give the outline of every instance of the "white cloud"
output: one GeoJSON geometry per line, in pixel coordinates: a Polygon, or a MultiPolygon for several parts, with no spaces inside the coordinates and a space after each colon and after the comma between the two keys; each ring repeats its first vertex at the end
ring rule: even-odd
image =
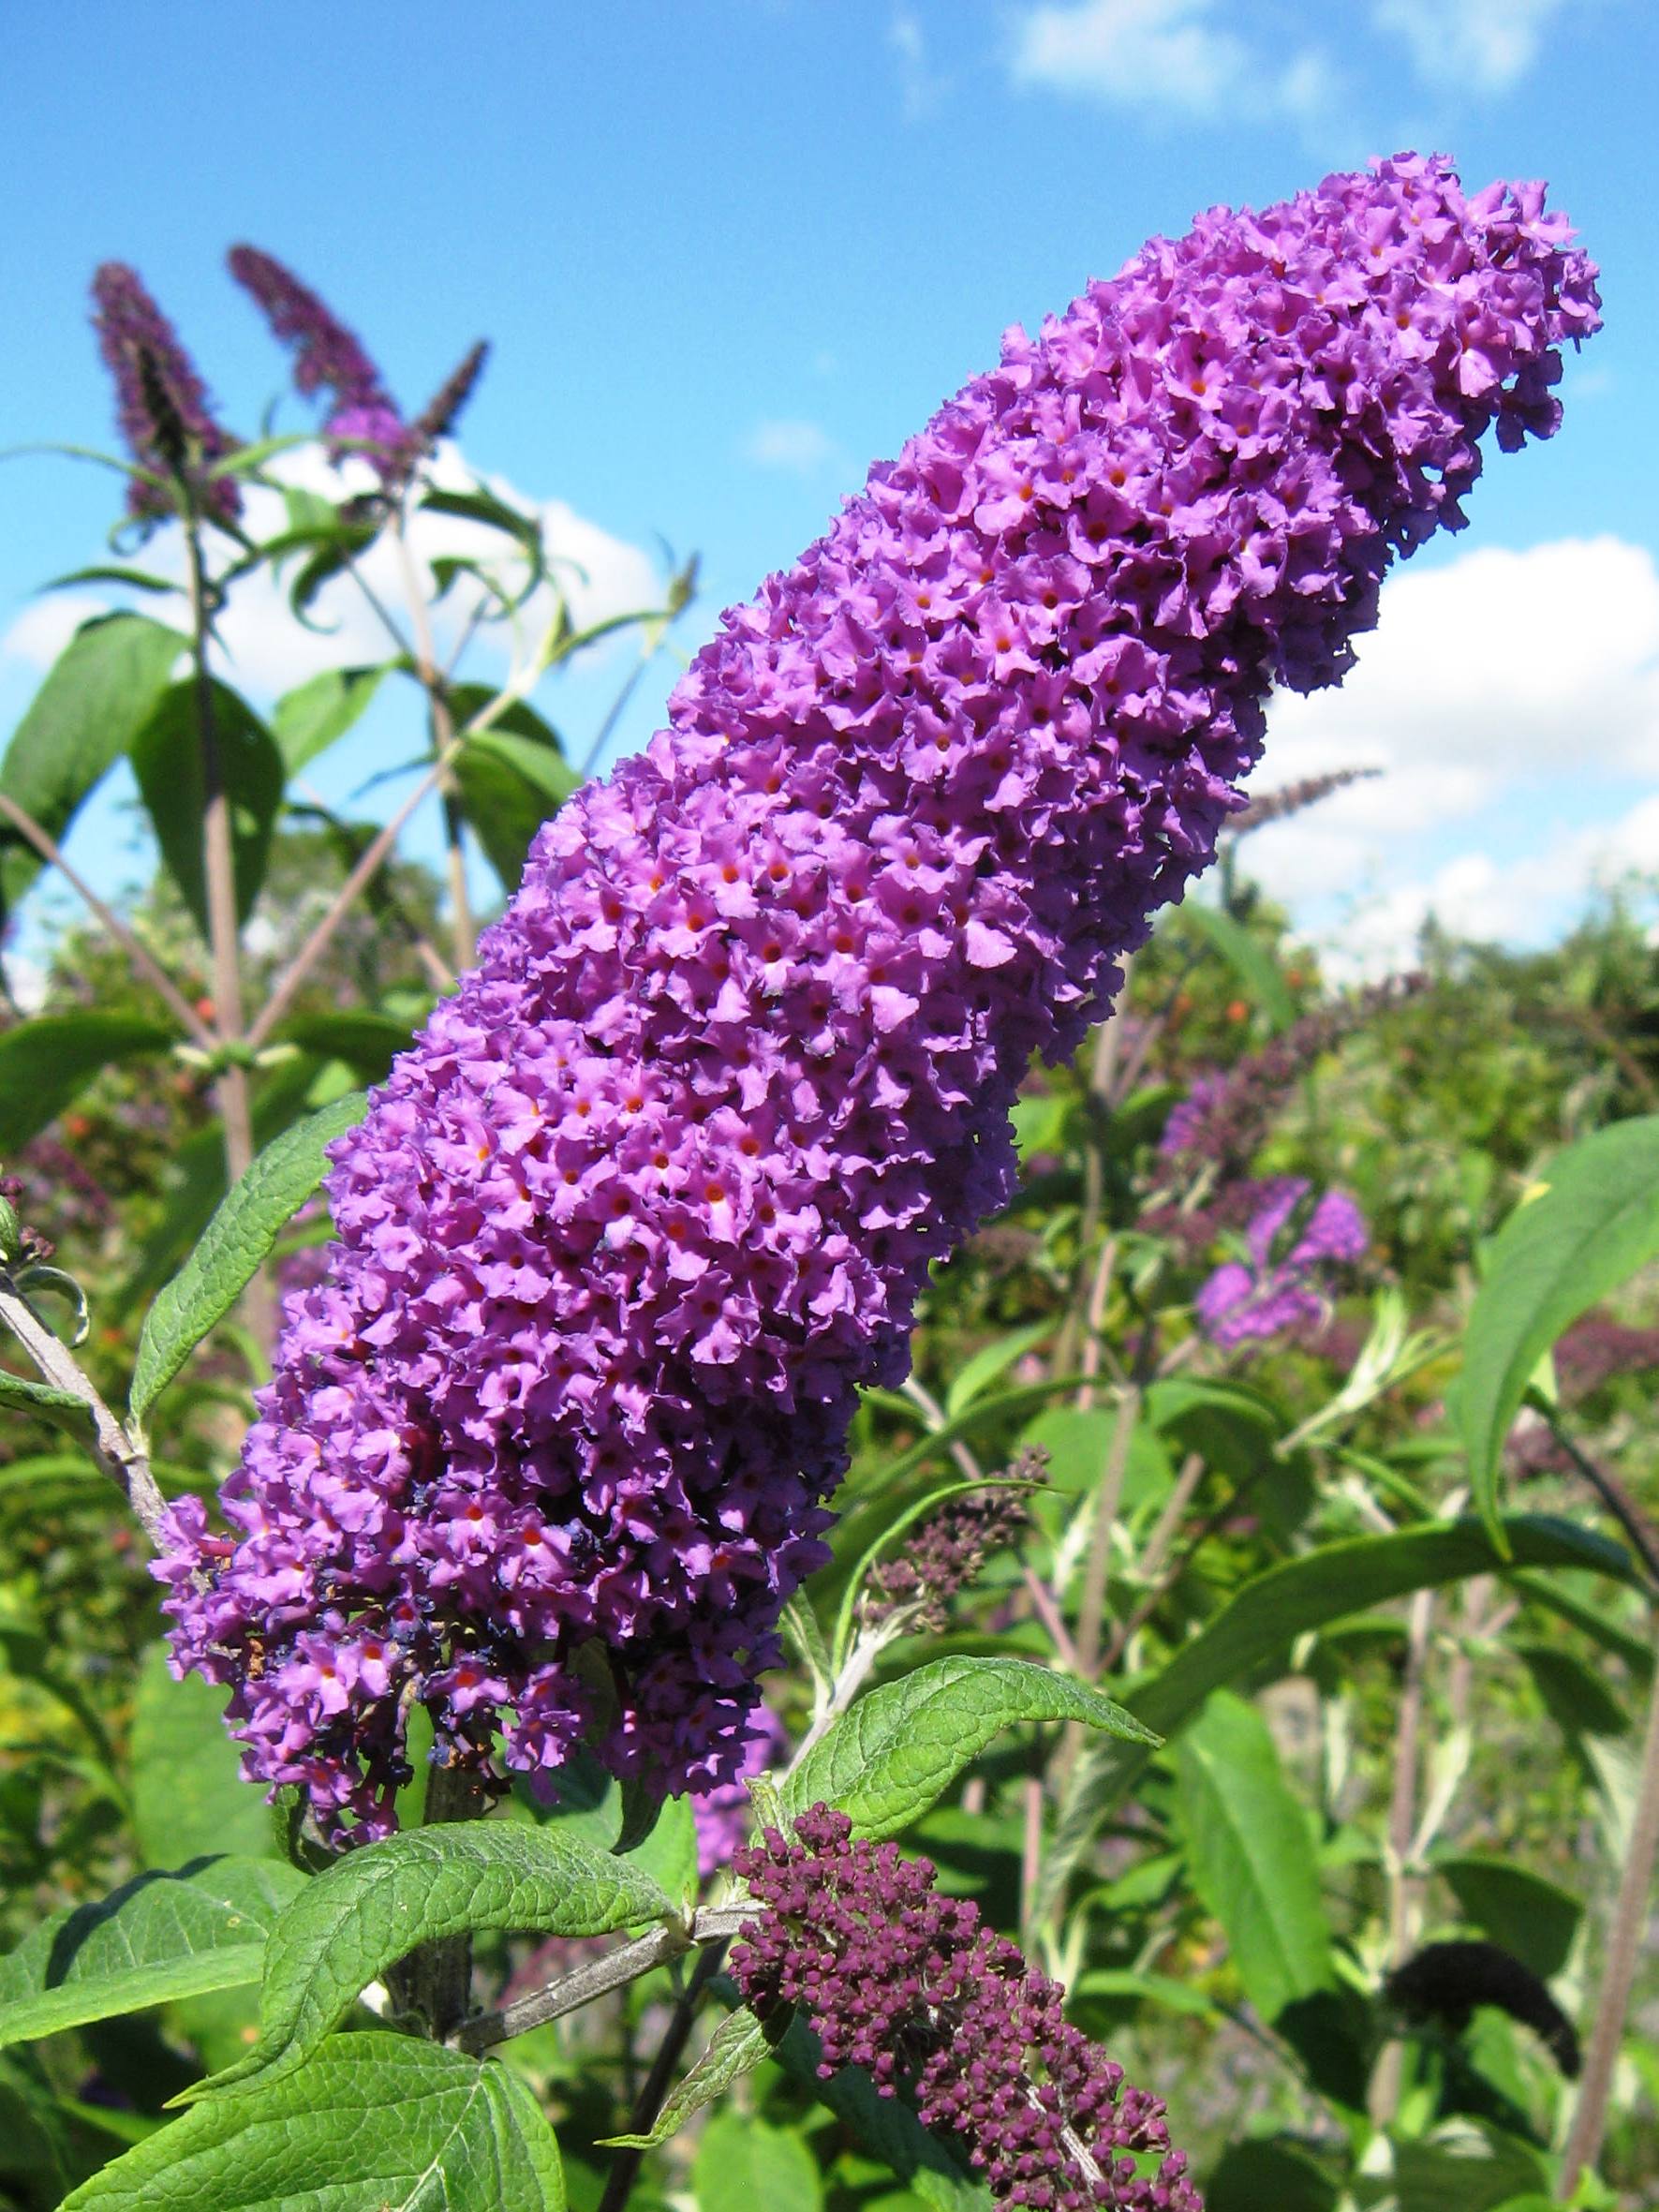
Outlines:
{"type": "Polygon", "coordinates": [[[949,81],[933,67],[922,19],[913,7],[900,6],[895,8],[889,23],[887,44],[896,58],[903,111],[909,120],[920,121],[937,111],[949,88],[949,81]]]}
{"type": "Polygon", "coordinates": [[[1230,27],[1216,0],[1044,0],[1025,9],[1016,23],[1012,63],[1015,82],[1133,108],[1160,108],[1194,117],[1209,117],[1225,110],[1311,122],[1329,110],[1337,95],[1337,78],[1323,52],[1303,47],[1281,62],[1268,63],[1230,27]]]}
{"type": "Polygon", "coordinates": [[[772,419],[756,423],[742,442],[743,456],[756,467],[802,475],[813,475],[839,458],[836,443],[820,424],[809,420],[772,419]]]}
{"type": "MultiPolygon", "coordinates": [[[[218,624],[227,675],[263,701],[326,669],[383,659],[394,648],[362,588],[348,576],[330,580],[306,610],[315,630],[304,630],[290,614],[287,596],[299,564],[294,560],[280,580],[263,567],[232,586],[218,624]]],[[[540,514],[546,559],[579,629],[610,616],[660,604],[662,582],[656,563],[644,549],[612,536],[559,500],[536,503],[503,478],[488,478],[485,486],[514,505],[540,514]]],[[[430,587],[432,560],[467,555],[524,575],[505,539],[475,521],[422,512],[412,521],[408,541],[419,577],[430,587]]],[[[95,600],[40,601],[19,616],[0,642],[0,656],[46,665],[79,621],[101,609],[95,600]]],[[[554,611],[553,587],[543,585],[517,614],[516,631],[497,623],[479,631],[476,648],[481,662],[496,674],[535,648],[554,611]]],[[[333,468],[319,446],[294,449],[272,466],[287,483],[338,498],[369,481],[362,462],[333,468]]],[[[359,562],[365,584],[394,619],[407,625],[405,583],[395,544],[383,533],[359,562]]],[[[452,646],[482,592],[463,577],[434,613],[434,630],[440,653],[452,646]]],[[[285,526],[282,494],[255,486],[246,495],[244,523],[256,539],[273,536],[285,526]]],[[[185,565],[179,531],[170,525],[157,531],[143,550],[143,565],[158,573],[183,577],[185,565]]],[[[433,468],[435,480],[449,489],[470,489],[478,481],[452,449],[444,449],[433,468]]]]}
{"type": "Polygon", "coordinates": [[[1378,28],[1403,37],[1419,75],[1433,84],[1473,85],[1483,91],[1502,91],[1513,84],[1536,62],[1545,30],[1574,0],[1375,0],[1373,14],[1378,28]]]}

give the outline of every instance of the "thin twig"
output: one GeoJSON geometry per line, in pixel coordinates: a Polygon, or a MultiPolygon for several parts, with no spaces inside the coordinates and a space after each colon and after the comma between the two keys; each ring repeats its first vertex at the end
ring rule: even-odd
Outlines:
{"type": "MultiPolygon", "coordinates": [[[[644,2084],[630,2114],[630,2133],[650,2134],[688,2041],[696,2012],[708,1984],[724,1962],[725,1943],[718,1940],[704,1950],[677,1998],[675,2007],[644,2084]]],[[[597,2212],[624,2212],[644,2154],[639,2145],[620,2145],[615,2150],[597,2212]]]]}
{"type": "MultiPolygon", "coordinates": [[[[1427,1589],[1416,1592],[1409,1610],[1407,1653],[1396,1729],[1386,1855],[1389,1964],[1398,1968],[1409,1954],[1414,1935],[1415,1887],[1411,1875],[1413,1844],[1415,1833],[1420,1747],[1428,1653],[1434,1614],[1435,1592],[1427,1589]]],[[[1403,2046],[1397,2037],[1385,2046],[1376,2067],[1370,2101],[1370,2116],[1377,2127],[1389,2126],[1398,2112],[1403,2075],[1403,2046]]]]}
{"type": "Polygon", "coordinates": [[[125,954],[135,974],[155,987],[171,1014],[199,1046],[210,1051],[216,1042],[213,1030],[200,1017],[131,929],[91,888],[67,861],[56,840],[10,796],[0,792],[0,811],[48,864],[56,868],[109,936],[125,954]]]}
{"type": "Polygon", "coordinates": [[[1563,2203],[1572,2197],[1582,2171],[1598,2160],[1605,2133],[1612,2080],[1626,2021],[1633,1984],[1644,1950],[1656,1858],[1659,1854],[1659,1670],[1656,1667],[1650,1693],[1637,1808],[1604,1956],[1605,1971],[1585,2055],[1582,2080],[1563,2155],[1558,2199],[1563,2203]]]}
{"type": "Polygon", "coordinates": [[[474,2054],[576,2011],[600,1997],[623,1986],[697,1945],[728,1941],[756,1911],[752,1903],[699,1909],[689,1927],[681,1924],[665,1925],[566,1974],[542,1989],[506,2007],[464,2023],[449,2039],[455,2047],[474,2054]]]}
{"type": "Polygon", "coordinates": [[[1248,1476],[1205,1517],[1152,1589],[1148,1590],[1115,1631],[1101,1658],[1098,1675],[1106,1674],[1117,1665],[1129,1642],[1148,1621],[1184,1575],[1199,1550],[1235,1511],[1265,1472],[1265,1463],[1248,1476]]]}
{"type": "Polygon", "coordinates": [[[167,1504],[152,1474],[148,1454],[138,1446],[62,1344],[40,1320],[27,1301],[5,1277],[0,1277],[0,1318],[22,1345],[42,1378],[53,1388],[72,1395],[85,1406],[91,1418],[94,1455],[99,1467],[119,1486],[155,1546],[161,1548],[160,1529],[167,1504]]]}

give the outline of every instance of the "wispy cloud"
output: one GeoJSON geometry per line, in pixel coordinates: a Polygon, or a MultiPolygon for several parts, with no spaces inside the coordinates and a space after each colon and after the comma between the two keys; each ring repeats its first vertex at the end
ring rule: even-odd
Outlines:
{"type": "Polygon", "coordinates": [[[933,66],[922,19],[916,9],[908,6],[896,7],[889,23],[887,44],[896,58],[902,105],[906,118],[917,122],[936,112],[949,89],[949,80],[933,66]]]}
{"type": "Polygon", "coordinates": [[[742,441],[743,457],[758,468],[806,476],[815,475],[839,460],[838,447],[821,424],[807,419],[767,419],[756,423],[742,441]]]}
{"type": "Polygon", "coordinates": [[[1231,26],[1237,11],[1221,8],[1217,0],[1044,0],[1016,17],[1011,60],[1015,82],[1119,107],[1208,118],[1229,111],[1312,125],[1329,113],[1340,90],[1336,70],[1321,49],[1306,45],[1271,61],[1231,26]]]}
{"type": "Polygon", "coordinates": [[[1502,92],[1517,82],[1538,60],[1544,36],[1554,20],[1581,0],[1374,0],[1373,19],[1378,29],[1403,38],[1418,74],[1432,86],[1471,85],[1483,92],[1502,92]]]}

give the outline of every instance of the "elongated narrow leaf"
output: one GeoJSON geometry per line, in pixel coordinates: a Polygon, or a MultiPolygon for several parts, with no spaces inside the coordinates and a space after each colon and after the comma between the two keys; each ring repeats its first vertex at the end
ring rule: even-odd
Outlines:
{"type": "Polygon", "coordinates": [[[500,727],[494,727],[468,741],[457,761],[454,773],[463,809],[498,876],[509,889],[516,888],[527,851],[539,829],[580,785],[581,779],[558,750],[500,727]]]}
{"type": "Polygon", "coordinates": [[[169,1027],[134,1016],[89,1011],[62,1016],[39,1016],[0,1034],[0,1156],[12,1154],[62,1112],[103,1068],[133,1058],[166,1051],[176,1034],[169,1027]]]}
{"type": "Polygon", "coordinates": [[[274,1860],[221,1857],[195,1862],[172,1873],[141,1875],[96,1903],[67,1908],[39,1924],[18,1949],[0,1960],[0,2045],[7,2045],[159,2003],[259,1982],[267,1935],[282,1908],[304,1886],[305,1876],[274,1860]]]}
{"type": "Polygon", "coordinates": [[[703,2132],[693,2168],[692,2183],[698,2212],[754,2212],[763,2205],[770,2212],[818,2212],[822,2203],[822,2186],[818,2164],[799,2132],[729,2109],[713,2116],[703,2132]]]}
{"type": "Polygon", "coordinates": [[[1507,1859],[1483,1854],[1462,1854],[1437,1861],[1434,1871],[1447,1884],[1464,1918],[1496,1942],[1523,1960],[1541,1979],[1549,1979],[1564,1969],[1584,1911],[1580,1902],[1550,1880],[1507,1859]]]}
{"type": "MultiPolygon", "coordinates": [[[[203,829],[206,795],[197,687],[192,679],[168,688],[130,747],[132,765],[164,861],[205,939],[208,932],[207,890],[204,869],[203,829]]],[[[229,803],[237,916],[245,923],[262,884],[285,779],[283,759],[269,730],[235,690],[215,682],[211,689],[218,770],[229,803]]]]}
{"type": "Polygon", "coordinates": [[[284,695],[274,704],[271,728],[288,777],[294,777],[355,725],[374,697],[384,672],[377,667],[328,669],[284,695]]]}
{"type": "Polygon", "coordinates": [[[1271,2025],[1293,2001],[1332,1987],[1331,1952],[1312,1835],[1302,1807],[1286,1784],[1267,1725],[1252,1706],[1229,1693],[1217,1693],[1178,1742],[1177,1805],[1197,1894],[1225,1933],[1236,1972],[1257,2012],[1271,2025]]]}
{"type": "Polygon", "coordinates": [[[774,2056],[791,2079],[823,2103],[852,2133],[862,2149],[889,2167],[901,2183],[936,2212],[992,2212],[989,2191],[967,2173],[950,2148],[922,2125],[912,2109],[899,2099],[880,2095],[867,2072],[858,2066],[845,2067],[826,2080],[819,2074],[823,2051],[818,2039],[797,2012],[775,2047],[774,2056]]]}
{"type": "Polygon", "coordinates": [[[359,1076],[371,1083],[384,1080],[397,1053],[409,1047],[412,1036],[411,1025],[393,1017],[371,1011],[356,1011],[334,1014],[305,1016],[284,1025],[281,1036],[318,1058],[343,1060],[359,1076]]]}
{"type": "Polygon", "coordinates": [[[654,2148],[675,2134],[688,2118],[733,2084],[754,2071],[772,2051],[766,2031],[747,2006],[740,2006],[722,2020],[700,2056],[664,2101],[654,2128],[645,2134],[624,2134],[605,2140],[616,2147],[654,2148]]]}
{"type": "Polygon", "coordinates": [[[412,2038],[374,2031],[338,2036],[305,2068],[245,2096],[200,2105],[99,2172],[65,2202],[67,2212],[265,2212],[314,2206],[317,2212],[563,2212],[567,2201],[556,2144],[527,2085],[500,2064],[475,2061],[412,2038]]]}
{"type": "Polygon", "coordinates": [[[792,1816],[822,1800],[849,1814],[858,1833],[876,1838],[893,1835],[917,1819],[999,1733],[1022,1722],[1068,1721],[1155,1745],[1157,1739],[1120,1707],[1071,1678],[1029,1663],[1007,1659],[951,1657],[930,1663],[865,1697],[837,1721],[791,1776],[783,1791],[784,1809],[792,1816]]]}
{"type": "Polygon", "coordinates": [[[944,1402],[947,1418],[965,1410],[1024,1355],[1054,1332],[1052,1321],[1042,1321],[1015,1330],[984,1346],[968,1360],[953,1379],[944,1402]]]}
{"type": "Polygon", "coordinates": [[[402,1833],[348,1855],[311,1881],[278,1921],[268,1942],[259,2042],[245,2059],[190,2092],[191,2097],[285,2076],[302,2065],[340,2021],[365,1986],[421,1945],[462,1933],[492,1930],[549,1936],[591,1936],[665,1916],[673,1907],[656,1883],[627,1862],[546,1829],[485,1823],[441,1825],[402,1833]]]}
{"type": "Polygon", "coordinates": [[[325,1146],[360,1120],[368,1103],[363,1093],[352,1093],[289,1129],[262,1151],[220,1205],[181,1273],[159,1291],[146,1317],[139,1347],[131,1396],[131,1412],[141,1421],[200,1340],[231,1310],[242,1291],[269,1254],[283,1225],[317,1189],[326,1167],[325,1146]]]}
{"type": "Polygon", "coordinates": [[[1272,1032],[1286,1028],[1295,1018],[1295,1004],[1272,950],[1223,910],[1190,900],[1178,909],[1178,925],[1202,937],[1233,970],[1272,1032]]]}
{"type": "Polygon", "coordinates": [[[0,1370],[0,1404],[18,1411],[44,1416],[72,1427],[89,1419],[88,1410],[84,1403],[71,1393],[33,1378],[0,1370]]]}
{"type": "MultiPolygon", "coordinates": [[[[14,732],[0,768],[0,789],[60,842],[80,806],[145,725],[187,645],[180,633],[140,615],[124,612],[96,618],[81,627],[53,665],[14,732]]],[[[9,825],[0,824],[0,912],[11,910],[38,873],[43,862],[9,825]]]]}
{"type": "MultiPolygon", "coordinates": [[[[1255,1577],[1158,1675],[1129,1697],[1132,1716],[1164,1739],[1178,1734],[1212,1692],[1288,1654],[1296,1637],[1417,1590],[1503,1570],[1505,1563],[1481,1522],[1474,1518],[1323,1547],[1255,1577]]],[[[1145,1744],[1116,1741],[1088,1746],[1079,1761],[1043,1873],[1043,1908],[1058,1895],[1103,1819],[1134,1784],[1150,1755],[1145,1744]]],[[[1508,1516],[1503,1528],[1515,1565],[1590,1568],[1628,1581],[1632,1570],[1622,1550],[1567,1522],[1543,1516],[1508,1516]]]]}
{"type": "Polygon", "coordinates": [[[1503,1445],[1539,1360],[1571,1323],[1659,1253],[1659,1121],[1656,1114],[1594,1132],[1560,1154],[1548,1165],[1543,1194],[1522,1204],[1495,1239],[1466,1332],[1459,1410],[1474,1500],[1490,1525],[1495,1526],[1503,1445]]]}

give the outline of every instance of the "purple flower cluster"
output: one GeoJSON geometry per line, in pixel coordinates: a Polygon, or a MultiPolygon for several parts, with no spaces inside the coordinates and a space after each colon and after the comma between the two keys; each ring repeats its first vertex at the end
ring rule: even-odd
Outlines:
{"type": "Polygon", "coordinates": [[[911,2101],[923,2123],[957,2142],[997,2203],[1074,2212],[1100,2205],[1130,2212],[1203,2212],[1180,2151],[1171,2151],[1162,2101],[1124,2084],[1123,2071],[1063,2017],[1061,1987],[1030,1969],[1017,1947],[984,1925],[973,1903],[934,1894],[935,1868],[926,1860],[904,1860],[895,1845],[852,1840],[848,1817],[819,1804],[795,1821],[793,1843],[772,1828],[733,1863],[766,1914],[743,1927],[730,1971],[759,2019],[799,2005],[822,2043],[823,2078],[852,2063],[866,2069],[881,2095],[911,2101]]]}
{"type": "Polygon", "coordinates": [[[1213,1342],[1226,1350],[1320,1322],[1327,1309],[1327,1270],[1363,1257],[1370,1237],[1358,1206],[1347,1192],[1329,1188],[1310,1208],[1311,1185],[1303,1179],[1287,1178],[1253,1186],[1255,1207],[1244,1238],[1249,1259],[1226,1261],[1207,1278],[1193,1302],[1200,1326],[1213,1342]]]}
{"type": "Polygon", "coordinates": [[[274,1380],[223,1503],[230,1537],[182,1503],[164,1561],[178,1662],[228,1683],[251,1775],[303,1785],[322,1819],[385,1828],[408,1699],[432,1711],[445,1758],[552,1767],[585,1734],[614,1771],[699,1790],[735,1773],[783,1599],[818,1564],[859,1386],[903,1376],[914,1304],[931,1266],[1010,1193],[1016,1169],[1008,1111],[1032,1053],[1067,1054],[1108,1005],[1152,913],[1206,865],[1260,742],[1267,688],[1334,680],[1390,559],[1455,520],[1493,422],[1505,446],[1555,427],[1559,342],[1596,328],[1593,273],[1535,186],[1464,196],[1444,162],[1402,157],[1257,215],[1213,211],[1179,244],[1158,240],[968,387],[696,659],[670,702],[671,730],[547,824],[480,959],[332,1156],[333,1282],[291,1306],[274,1380]]]}
{"type": "Polygon", "coordinates": [[[779,1717],[763,1702],[751,1715],[751,1730],[735,1779],[716,1784],[707,1793],[693,1800],[692,1808],[698,1846],[699,1872],[704,1879],[730,1864],[748,1828],[752,1808],[748,1782],[778,1760],[787,1745],[787,1733],[779,1717]]]}
{"type": "MultiPolygon", "coordinates": [[[[903,1556],[876,1566],[859,1611],[867,1628],[901,1622],[906,1632],[941,1631],[948,1624],[951,1600],[976,1580],[988,1557],[1015,1541],[1029,1520],[1029,1497],[1026,1491],[998,1487],[952,1497],[908,1533],[903,1556]]],[[[1046,1455],[1036,1448],[1022,1450],[1008,1471],[1011,1481],[1034,1484],[1046,1478],[1046,1455]]]]}
{"type": "Polygon", "coordinates": [[[331,405],[322,427],[337,456],[361,452],[390,489],[403,485],[420,456],[450,431],[478,379],[488,349],[481,343],[472,349],[421,417],[407,423],[363,344],[313,290],[273,256],[246,244],[232,247],[227,259],[231,275],[259,304],[277,338],[294,349],[294,383],[303,395],[327,394],[331,405]]]}
{"type": "MultiPolygon", "coordinates": [[[[240,490],[233,477],[209,477],[210,466],[236,450],[237,441],[215,421],[204,384],[172,327],[135,271],[125,263],[103,263],[93,276],[94,320],[102,357],[115,381],[120,428],[134,459],[144,468],[168,479],[183,474],[200,511],[217,521],[233,523],[243,509],[240,490]]],[[[151,523],[173,514],[177,503],[172,484],[150,482],[129,478],[126,505],[134,519],[151,523]]]]}

